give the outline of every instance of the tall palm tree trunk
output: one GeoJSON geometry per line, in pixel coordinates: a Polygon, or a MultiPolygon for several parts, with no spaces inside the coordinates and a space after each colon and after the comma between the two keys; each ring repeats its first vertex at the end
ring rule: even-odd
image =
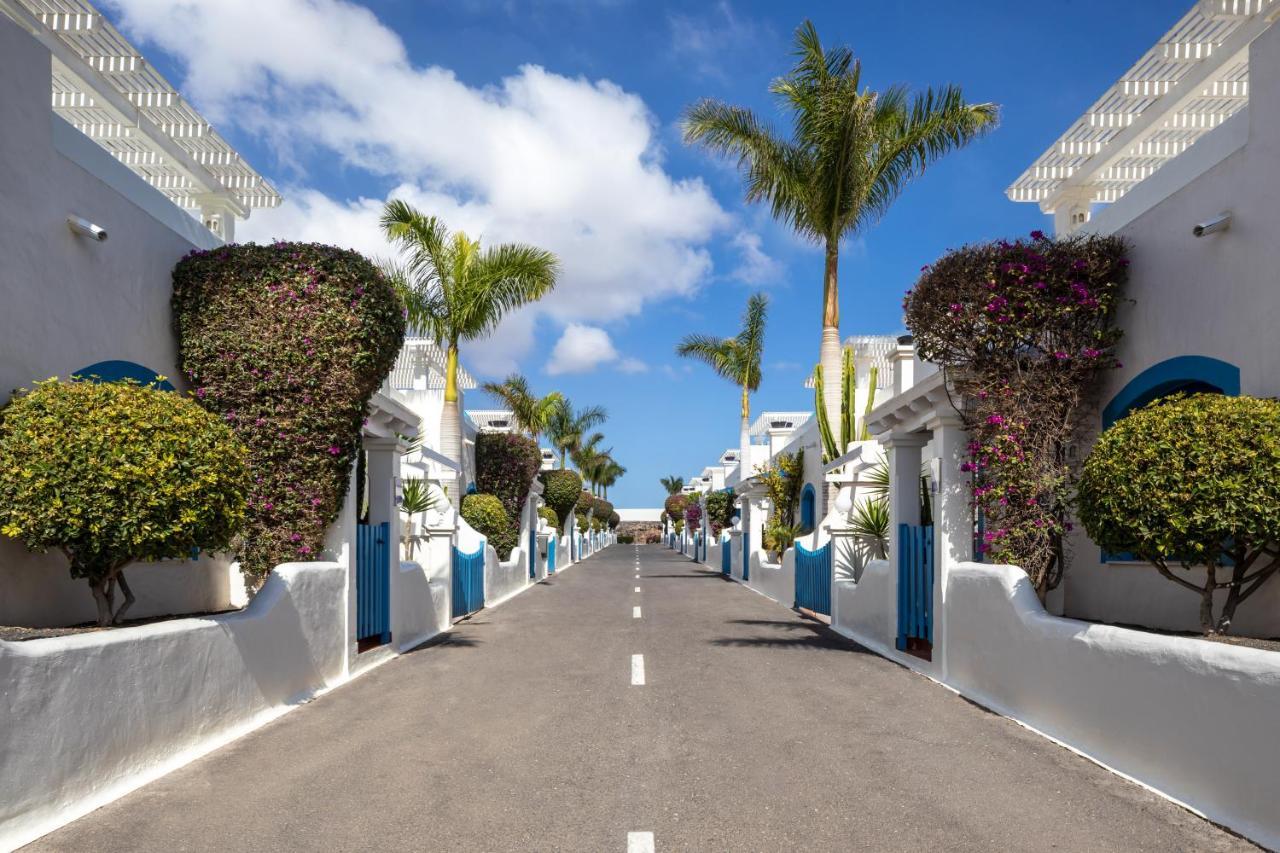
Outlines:
{"type": "Polygon", "coordinates": [[[740,441],[740,479],[744,480],[751,476],[750,463],[750,437],[749,433],[750,415],[749,392],[745,385],[742,391],[741,406],[740,441]]]}
{"type": "Polygon", "coordinates": [[[447,350],[444,402],[441,418],[441,447],[445,456],[457,463],[459,470],[455,476],[446,478],[444,485],[448,488],[448,498],[455,508],[460,510],[465,466],[462,457],[462,435],[457,376],[458,372],[458,349],[456,343],[451,343],[447,350]]]}
{"type": "Polygon", "coordinates": [[[841,394],[842,354],[839,333],[838,272],[838,239],[827,241],[824,281],[823,323],[819,363],[822,371],[823,385],[823,402],[829,424],[841,423],[841,394]]]}

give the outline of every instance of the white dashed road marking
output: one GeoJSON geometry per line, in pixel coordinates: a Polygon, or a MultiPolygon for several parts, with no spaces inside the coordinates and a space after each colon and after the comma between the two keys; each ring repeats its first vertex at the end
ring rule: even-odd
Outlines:
{"type": "Polygon", "coordinates": [[[641,606],[633,606],[633,618],[637,619],[641,618],[641,606]]]}
{"type": "Polygon", "coordinates": [[[654,853],[655,849],[655,841],[653,832],[629,832],[627,840],[627,849],[628,853],[654,853]]]}
{"type": "Polygon", "coordinates": [[[631,684],[634,686],[643,686],[645,683],[645,668],[643,655],[636,654],[631,656],[631,684]]]}
{"type": "Polygon", "coordinates": [[[640,586],[636,586],[634,589],[634,591],[638,593],[641,592],[641,588],[640,586]]]}

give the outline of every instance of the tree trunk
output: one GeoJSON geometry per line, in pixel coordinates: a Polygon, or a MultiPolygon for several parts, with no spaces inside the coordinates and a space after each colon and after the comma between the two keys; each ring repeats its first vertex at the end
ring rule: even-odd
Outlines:
{"type": "Polygon", "coordinates": [[[136,600],[127,582],[122,568],[115,576],[119,586],[125,597],[121,605],[112,617],[112,624],[120,624],[123,620],[124,615],[136,600]]]}
{"type": "Polygon", "coordinates": [[[744,481],[751,475],[750,466],[750,432],[749,424],[750,414],[748,390],[744,387],[741,400],[740,447],[739,453],[740,463],[740,478],[744,481]]]}
{"type": "Polygon", "coordinates": [[[107,582],[105,578],[97,581],[90,581],[91,591],[97,606],[97,624],[102,627],[110,626],[112,617],[112,601],[107,592],[107,582]]]}
{"type": "Polygon", "coordinates": [[[841,422],[842,354],[839,332],[838,257],[838,240],[827,240],[823,296],[823,322],[819,364],[822,370],[823,386],[823,402],[828,422],[833,428],[841,422]]]}
{"type": "Polygon", "coordinates": [[[1216,564],[1211,558],[1206,565],[1206,576],[1203,589],[1200,610],[1200,619],[1203,635],[1208,636],[1216,633],[1213,617],[1213,597],[1216,586],[1216,564]]]}
{"type": "Polygon", "coordinates": [[[455,476],[445,478],[445,485],[451,485],[448,497],[455,508],[460,510],[464,487],[463,480],[463,471],[461,421],[457,383],[458,361],[458,349],[456,343],[451,343],[447,351],[446,374],[446,383],[441,421],[441,452],[458,465],[459,470],[455,476]]]}

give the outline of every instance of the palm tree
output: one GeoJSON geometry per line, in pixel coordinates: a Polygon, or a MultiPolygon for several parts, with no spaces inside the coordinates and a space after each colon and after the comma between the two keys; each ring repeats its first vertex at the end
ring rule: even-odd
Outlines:
{"type": "MultiPolygon", "coordinates": [[[[504,244],[482,250],[480,243],[461,232],[451,234],[437,218],[424,215],[405,202],[395,199],[386,204],[380,221],[384,233],[402,252],[402,262],[387,269],[405,301],[410,325],[432,338],[447,351],[444,404],[441,420],[441,451],[459,464],[462,456],[461,419],[457,379],[459,343],[486,337],[494,331],[505,313],[542,297],[555,286],[560,263],[551,252],[522,244],[504,244]]],[[[460,499],[460,487],[451,494],[460,499]]]]}
{"type": "Polygon", "coordinates": [[[575,447],[569,449],[569,457],[586,482],[591,485],[591,492],[595,494],[598,475],[604,462],[609,456],[611,450],[601,450],[600,445],[604,439],[604,434],[597,432],[588,437],[580,439],[575,447]]]}
{"type": "Polygon", "coordinates": [[[611,457],[603,465],[600,481],[602,489],[602,495],[606,500],[608,497],[608,488],[612,486],[626,473],[627,469],[611,457]]]}
{"type": "Polygon", "coordinates": [[[666,490],[668,496],[677,494],[681,492],[683,488],[683,479],[675,475],[670,475],[660,479],[660,482],[666,490]]]}
{"type": "Polygon", "coordinates": [[[561,469],[565,468],[569,452],[579,448],[587,431],[604,423],[607,418],[607,413],[602,407],[594,406],[576,410],[569,399],[562,398],[552,412],[547,422],[546,431],[552,444],[560,453],[561,469]]]}
{"type": "Polygon", "coordinates": [[[511,411],[514,420],[518,429],[528,432],[535,442],[546,429],[549,421],[562,398],[560,392],[553,392],[540,398],[531,392],[527,381],[521,374],[512,374],[500,383],[487,382],[483,384],[482,388],[503,402],[511,411]]]}
{"type": "Polygon", "coordinates": [[[747,201],[768,201],[773,216],[825,248],[820,364],[824,380],[824,403],[829,423],[839,423],[841,401],[838,272],[840,241],[871,226],[883,216],[909,182],[944,154],[967,144],[996,125],[999,109],[991,103],[969,104],[958,87],[930,88],[914,95],[898,85],[881,92],[860,88],[861,65],[847,46],[824,50],[813,23],[807,20],[796,30],[794,68],[769,86],[792,116],[792,139],[783,139],[748,109],[708,99],[688,109],[684,123],[684,141],[736,159],[745,179],[747,201]]]}
{"type": "Polygon", "coordinates": [[[678,355],[703,361],[719,375],[733,382],[741,388],[740,464],[744,473],[749,462],[749,423],[750,415],[749,394],[757,390],[761,380],[761,366],[767,306],[767,298],[762,294],[754,294],[749,299],[742,320],[742,328],[736,336],[731,338],[717,338],[713,336],[697,334],[686,336],[676,349],[678,355]]]}

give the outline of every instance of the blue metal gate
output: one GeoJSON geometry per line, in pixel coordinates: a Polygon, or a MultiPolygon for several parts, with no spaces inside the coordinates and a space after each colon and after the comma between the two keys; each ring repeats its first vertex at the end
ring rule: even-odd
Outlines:
{"type": "Polygon", "coordinates": [[[485,546],[483,542],[474,554],[462,554],[456,547],[452,549],[452,589],[453,617],[456,618],[480,610],[484,605],[484,584],[485,546]]]}
{"type": "Polygon", "coordinates": [[[389,523],[383,522],[378,524],[357,524],[357,564],[356,587],[357,619],[357,640],[377,638],[380,644],[390,641],[390,595],[389,591],[390,573],[389,523]]]}
{"type": "Polygon", "coordinates": [[[742,557],[743,561],[742,572],[742,578],[745,582],[749,580],[750,556],[750,548],[749,533],[744,531],[742,538],[742,557]]]}
{"type": "Polygon", "coordinates": [[[556,560],[557,538],[554,534],[549,539],[548,544],[547,567],[548,575],[554,574],[556,569],[556,560]]]}
{"type": "Polygon", "coordinates": [[[932,526],[917,526],[900,524],[898,534],[898,613],[896,647],[900,650],[907,650],[910,640],[921,640],[932,644],[933,638],[934,539],[932,526]]]}
{"type": "Polygon", "coordinates": [[[730,576],[731,572],[732,558],[732,538],[723,538],[721,541],[721,572],[725,577],[730,576]]]}
{"type": "Polygon", "coordinates": [[[795,546],[795,606],[825,615],[831,615],[832,554],[830,541],[820,548],[811,552],[798,543],[795,546]]]}
{"type": "Polygon", "coordinates": [[[539,553],[537,545],[537,536],[536,529],[531,529],[529,537],[528,576],[531,579],[536,579],[537,575],[537,563],[539,559],[539,553]]]}

